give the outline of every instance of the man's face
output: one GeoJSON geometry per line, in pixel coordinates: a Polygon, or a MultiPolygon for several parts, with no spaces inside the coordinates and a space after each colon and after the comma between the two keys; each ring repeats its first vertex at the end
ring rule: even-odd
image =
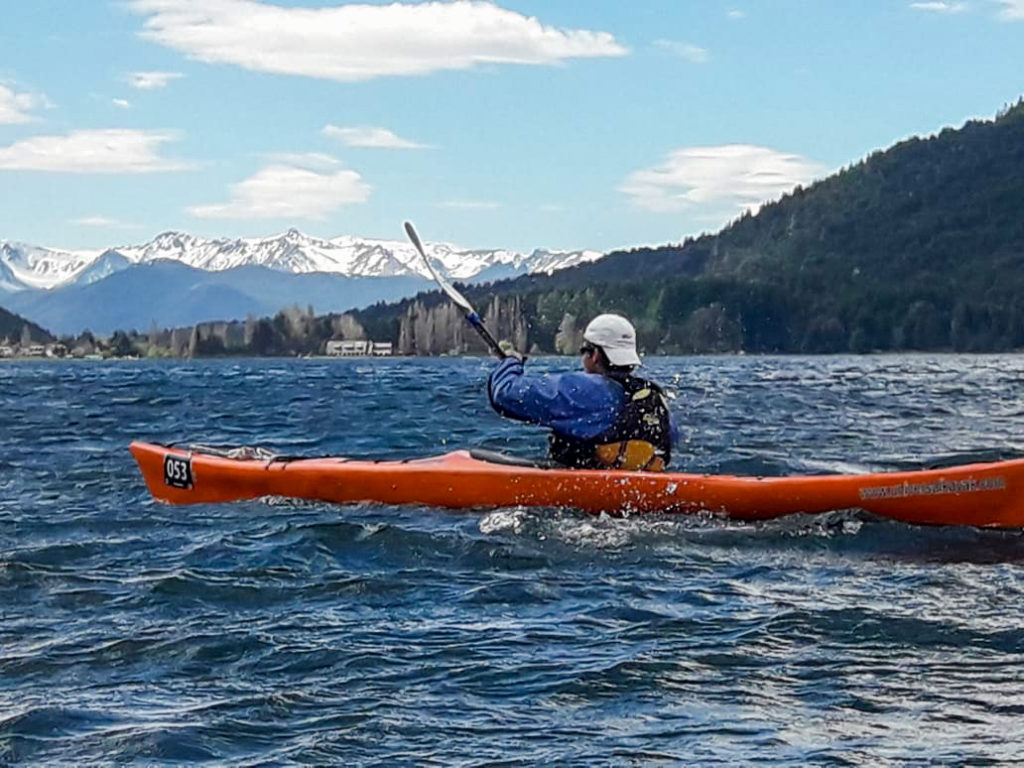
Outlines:
{"type": "Polygon", "coordinates": [[[598,355],[597,348],[585,342],[580,349],[580,353],[582,357],[582,363],[584,371],[588,373],[595,373],[599,372],[597,368],[598,355]]]}

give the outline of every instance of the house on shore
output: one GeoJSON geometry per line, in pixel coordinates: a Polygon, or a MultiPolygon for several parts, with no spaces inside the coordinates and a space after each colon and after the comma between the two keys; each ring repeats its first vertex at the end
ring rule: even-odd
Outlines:
{"type": "Polygon", "coordinates": [[[393,355],[393,344],[389,342],[375,342],[368,340],[329,340],[326,345],[326,355],[333,357],[381,357],[393,355]]]}
{"type": "Polygon", "coordinates": [[[35,343],[24,345],[7,342],[0,342],[0,358],[22,358],[26,357],[37,358],[64,358],[68,353],[66,346],[59,342],[47,344],[35,343]]]}

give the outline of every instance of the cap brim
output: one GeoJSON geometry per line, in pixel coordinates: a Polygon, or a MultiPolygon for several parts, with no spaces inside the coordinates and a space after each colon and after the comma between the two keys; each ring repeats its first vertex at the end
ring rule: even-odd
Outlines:
{"type": "Polygon", "coordinates": [[[611,364],[616,366],[641,365],[642,363],[635,351],[628,349],[612,349],[604,348],[604,352],[611,364]]]}

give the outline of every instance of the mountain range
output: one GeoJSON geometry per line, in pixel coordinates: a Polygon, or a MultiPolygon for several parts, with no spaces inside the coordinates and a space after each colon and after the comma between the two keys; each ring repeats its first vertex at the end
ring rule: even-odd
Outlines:
{"type": "MultiPolygon", "coordinates": [[[[313,305],[318,311],[340,311],[411,295],[432,285],[427,268],[411,244],[396,240],[363,239],[349,236],[321,239],[291,229],[280,235],[263,238],[207,239],[180,232],[165,232],[146,244],[97,250],[68,251],[0,240],[0,305],[34,320],[56,333],[77,333],[86,328],[100,334],[115,330],[187,325],[214,319],[223,320],[272,314],[288,304],[313,305]]],[[[527,254],[506,250],[469,250],[442,243],[428,243],[425,250],[451,280],[480,283],[524,274],[545,273],[597,260],[603,255],[596,251],[552,251],[539,249],[527,254]]]]}

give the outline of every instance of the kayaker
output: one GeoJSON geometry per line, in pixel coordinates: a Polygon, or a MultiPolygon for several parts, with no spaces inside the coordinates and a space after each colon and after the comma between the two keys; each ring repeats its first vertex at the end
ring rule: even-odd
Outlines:
{"type": "Polygon", "coordinates": [[[525,374],[523,358],[504,341],[502,347],[508,355],[489,376],[488,393],[492,407],[501,415],[551,428],[549,447],[551,459],[561,464],[578,468],[617,468],[635,470],[661,471],[668,465],[675,432],[664,392],[657,384],[633,375],[634,368],[642,363],[636,349],[636,334],[633,326],[626,318],[613,314],[600,314],[585,328],[581,350],[583,372],[535,376],[525,374]]]}

